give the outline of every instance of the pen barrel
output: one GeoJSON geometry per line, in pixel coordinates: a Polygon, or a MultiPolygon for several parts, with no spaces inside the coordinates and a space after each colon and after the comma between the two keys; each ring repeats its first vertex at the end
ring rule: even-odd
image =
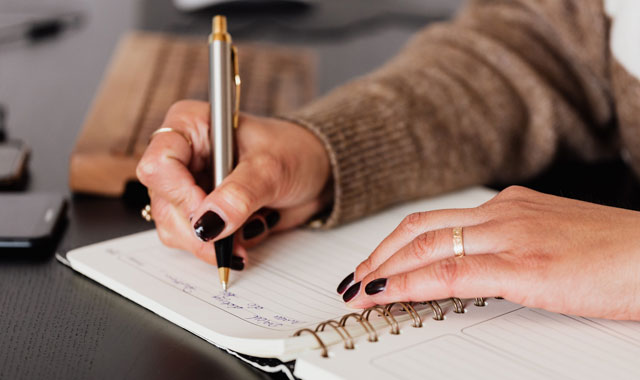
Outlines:
{"type": "Polygon", "coordinates": [[[210,65],[210,86],[209,91],[211,107],[211,127],[210,140],[212,151],[213,184],[216,188],[232,170],[234,161],[233,121],[233,71],[231,47],[231,41],[214,40],[209,43],[210,65]]]}

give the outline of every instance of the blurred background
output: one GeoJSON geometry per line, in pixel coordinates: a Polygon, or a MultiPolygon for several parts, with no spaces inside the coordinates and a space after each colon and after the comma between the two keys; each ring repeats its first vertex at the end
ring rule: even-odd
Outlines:
{"type": "Polygon", "coordinates": [[[235,1],[227,2],[199,0],[1,0],[0,5],[0,102],[7,111],[6,125],[11,137],[23,139],[32,147],[31,171],[30,189],[67,191],[67,172],[60,169],[67,161],[75,139],[118,40],[127,30],[138,29],[199,36],[205,41],[210,29],[210,18],[213,13],[228,14],[231,32],[236,42],[265,42],[305,47],[314,50],[317,63],[316,94],[320,95],[349,79],[374,69],[394,55],[414,32],[429,22],[449,18],[463,1],[459,0],[347,0],[299,1],[235,1]],[[20,37],[20,31],[33,23],[61,17],[71,18],[68,27],[51,37],[44,37],[35,42],[20,37]],[[39,136],[44,133],[48,135],[46,140],[39,136]]]}

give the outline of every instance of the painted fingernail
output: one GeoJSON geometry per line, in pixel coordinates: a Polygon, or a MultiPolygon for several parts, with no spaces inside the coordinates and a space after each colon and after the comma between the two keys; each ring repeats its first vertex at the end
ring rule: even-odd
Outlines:
{"type": "Polygon", "coordinates": [[[344,293],[343,298],[344,302],[348,302],[354,298],[359,292],[361,286],[361,282],[358,282],[354,284],[344,293]]]}
{"type": "Polygon", "coordinates": [[[234,255],[232,256],[231,267],[229,267],[233,270],[238,271],[242,271],[244,268],[244,260],[243,258],[239,256],[234,255]]]}
{"type": "Polygon", "coordinates": [[[368,295],[374,295],[379,293],[385,290],[387,282],[387,278],[379,278],[368,283],[365,287],[365,293],[368,295]]]}
{"type": "Polygon", "coordinates": [[[277,211],[273,210],[265,216],[265,220],[268,228],[270,229],[272,228],[279,222],[280,218],[280,213],[277,211]]]}
{"type": "Polygon", "coordinates": [[[341,294],[346,290],[349,285],[351,285],[354,279],[354,273],[352,272],[343,279],[340,283],[337,288],[337,294],[341,294]]]}
{"type": "Polygon", "coordinates": [[[216,212],[208,211],[202,215],[199,220],[195,223],[194,228],[196,234],[201,240],[205,242],[209,241],[213,239],[217,236],[223,231],[225,227],[225,222],[216,212]]]}
{"type": "Polygon", "coordinates": [[[249,240],[254,238],[260,235],[265,231],[265,227],[263,222],[259,219],[254,219],[246,224],[243,228],[243,236],[244,240],[249,240]]]}

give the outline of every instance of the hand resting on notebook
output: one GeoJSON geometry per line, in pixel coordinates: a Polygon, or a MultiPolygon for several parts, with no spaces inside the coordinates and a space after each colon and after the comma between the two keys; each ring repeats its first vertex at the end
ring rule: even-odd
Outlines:
{"type": "Polygon", "coordinates": [[[212,242],[243,228],[242,233],[236,234],[238,242],[234,269],[241,269],[247,257],[245,248],[255,244],[266,237],[269,232],[285,230],[305,222],[324,207],[331,198],[329,182],[330,173],[328,156],[322,143],[311,132],[294,124],[281,120],[242,115],[237,134],[238,164],[230,176],[213,193],[207,194],[199,184],[211,183],[209,162],[210,148],[208,134],[209,106],[207,102],[185,100],[174,104],[168,112],[162,126],[179,132],[158,134],[152,139],[137,168],[137,175],[149,191],[153,217],[160,238],[165,245],[192,252],[198,257],[215,265],[216,260],[212,242]]]}
{"type": "Polygon", "coordinates": [[[523,305],[562,313],[613,319],[640,319],[640,212],[603,206],[544,194],[520,187],[510,187],[480,207],[410,214],[345,281],[339,289],[350,306],[360,308],[400,301],[419,301],[457,297],[463,298],[500,296],[523,305]],[[452,228],[462,226],[465,257],[454,258],[452,228]]]}

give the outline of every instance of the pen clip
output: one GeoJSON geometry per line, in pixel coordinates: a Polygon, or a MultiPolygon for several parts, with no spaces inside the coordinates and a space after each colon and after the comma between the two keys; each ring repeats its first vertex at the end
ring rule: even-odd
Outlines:
{"type": "Polygon", "coordinates": [[[233,124],[234,128],[237,128],[239,123],[240,102],[241,86],[241,81],[239,69],[238,54],[237,46],[233,45],[231,49],[232,49],[233,73],[235,85],[235,102],[233,118],[233,124]]]}

